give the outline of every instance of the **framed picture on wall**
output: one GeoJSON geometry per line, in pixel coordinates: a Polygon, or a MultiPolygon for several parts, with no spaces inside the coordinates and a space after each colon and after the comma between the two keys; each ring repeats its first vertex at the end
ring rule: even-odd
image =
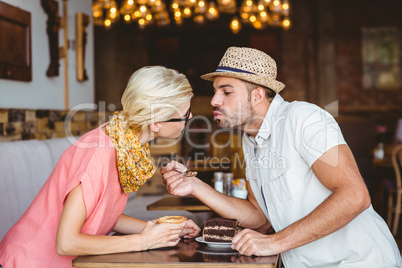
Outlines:
{"type": "Polygon", "coordinates": [[[90,16],[86,14],[82,13],[78,13],[75,15],[76,23],[76,68],[77,80],[80,81],[85,81],[89,79],[85,66],[85,54],[88,35],[86,31],[86,27],[89,25],[90,21],[90,16]]]}
{"type": "Polygon", "coordinates": [[[28,12],[0,1],[0,34],[1,38],[0,45],[0,78],[24,81],[32,81],[31,46],[31,14],[28,12]]]}
{"type": "Polygon", "coordinates": [[[368,89],[401,89],[401,69],[399,33],[397,28],[393,27],[377,27],[373,28],[362,28],[362,75],[363,75],[362,80],[363,88],[368,89]]]}

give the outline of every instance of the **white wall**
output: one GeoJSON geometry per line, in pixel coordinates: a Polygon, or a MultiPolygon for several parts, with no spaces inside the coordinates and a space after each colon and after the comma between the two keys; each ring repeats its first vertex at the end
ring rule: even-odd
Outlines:
{"type": "MultiPolygon", "coordinates": [[[[0,108],[17,108],[40,109],[56,109],[61,110],[65,109],[64,92],[64,59],[59,59],[59,76],[50,78],[45,75],[50,61],[48,39],[46,28],[47,15],[41,5],[41,0],[1,0],[4,2],[22,9],[31,13],[31,24],[32,28],[31,37],[32,67],[32,81],[26,82],[4,79],[0,79],[0,108]]],[[[78,82],[76,78],[76,53],[74,48],[68,49],[68,60],[69,66],[68,70],[69,98],[69,108],[84,103],[94,103],[95,98],[94,93],[94,35],[92,21],[86,29],[88,36],[86,48],[85,63],[85,67],[89,76],[89,80],[82,82],[78,82]]],[[[91,0],[68,0],[68,40],[75,40],[75,13],[81,12],[91,16],[91,0]]],[[[59,4],[59,15],[63,16],[63,0],[57,0],[59,4]]],[[[59,47],[63,46],[63,28],[59,32],[59,47]]]]}

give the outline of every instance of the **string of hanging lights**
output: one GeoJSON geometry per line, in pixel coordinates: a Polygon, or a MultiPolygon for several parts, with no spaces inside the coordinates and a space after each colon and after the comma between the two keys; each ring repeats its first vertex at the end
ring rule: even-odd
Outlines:
{"type": "Polygon", "coordinates": [[[236,0],[218,0],[214,1],[202,0],[171,0],[168,7],[165,0],[123,0],[119,9],[115,0],[94,0],[92,8],[93,12],[94,24],[98,26],[110,27],[122,18],[127,23],[136,22],[141,29],[145,28],[149,25],[155,25],[159,27],[170,25],[172,22],[176,25],[181,26],[185,20],[192,20],[198,24],[203,24],[207,21],[216,21],[222,13],[231,16],[230,27],[231,31],[235,34],[239,32],[243,25],[251,25],[256,29],[264,29],[267,27],[280,27],[286,30],[290,28],[291,22],[289,15],[290,5],[288,0],[256,0],[243,0],[239,7],[236,0]]]}

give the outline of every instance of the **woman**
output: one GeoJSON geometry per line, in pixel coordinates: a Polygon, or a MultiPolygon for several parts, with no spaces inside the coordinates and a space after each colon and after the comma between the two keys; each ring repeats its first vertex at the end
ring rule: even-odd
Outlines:
{"type": "Polygon", "coordinates": [[[155,170],[149,151],[148,142],[157,137],[175,138],[180,136],[187,120],[191,117],[190,108],[190,101],[193,95],[190,84],[184,75],[164,67],[143,67],[132,75],[122,97],[123,112],[117,112],[109,122],[85,134],[64,152],[57,165],[31,205],[20,219],[8,232],[0,244],[0,264],[5,268],[36,267],[71,267],[73,258],[78,255],[102,254],[146,250],[160,247],[175,246],[182,236],[194,237],[201,229],[190,220],[180,224],[158,224],[154,221],[145,222],[122,214],[126,204],[129,193],[135,191],[149,178],[154,174],[155,170]],[[128,235],[120,236],[107,236],[111,230],[128,235]]]}

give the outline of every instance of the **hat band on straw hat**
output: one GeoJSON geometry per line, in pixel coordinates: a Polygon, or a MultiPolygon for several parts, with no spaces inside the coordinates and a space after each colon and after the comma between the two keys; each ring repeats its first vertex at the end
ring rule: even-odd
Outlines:
{"type": "Polygon", "coordinates": [[[272,90],[277,93],[281,91],[286,86],[281,82],[276,80],[277,72],[277,68],[275,60],[268,55],[266,53],[256,49],[244,47],[229,47],[219,63],[215,72],[205,74],[201,76],[202,79],[210,81],[214,81],[214,77],[220,77],[220,76],[233,78],[263,86],[272,90]]]}
{"type": "Polygon", "coordinates": [[[229,72],[227,71],[231,72],[240,73],[245,73],[255,75],[257,74],[251,72],[235,68],[231,67],[218,66],[216,70],[216,72],[229,72]]]}

